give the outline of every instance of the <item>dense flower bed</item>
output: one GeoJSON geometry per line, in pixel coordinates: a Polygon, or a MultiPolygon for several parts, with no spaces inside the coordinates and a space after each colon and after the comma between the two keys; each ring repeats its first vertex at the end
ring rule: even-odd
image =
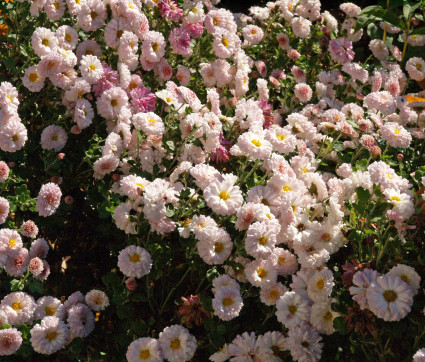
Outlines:
{"type": "Polygon", "coordinates": [[[401,15],[375,6],[363,10],[351,3],[343,3],[335,13],[321,12],[320,0],[280,0],[249,9],[249,15],[230,13],[211,0],[35,0],[2,4],[2,69],[0,89],[0,292],[0,357],[31,360],[39,354],[74,360],[183,361],[232,361],[405,360],[425,361],[424,235],[425,139],[425,78],[423,8],[407,0],[401,15]]]}

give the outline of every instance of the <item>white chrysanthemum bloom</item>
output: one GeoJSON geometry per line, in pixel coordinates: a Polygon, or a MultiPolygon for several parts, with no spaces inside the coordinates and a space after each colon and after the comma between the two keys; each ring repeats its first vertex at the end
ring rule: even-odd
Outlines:
{"type": "Polygon", "coordinates": [[[80,69],[82,77],[89,83],[92,84],[96,83],[103,76],[104,72],[102,65],[100,61],[96,56],[92,55],[83,55],[80,64],[80,69]]]}
{"type": "Polygon", "coordinates": [[[412,136],[405,128],[397,123],[393,122],[386,122],[380,129],[381,136],[387,143],[389,145],[395,148],[407,148],[410,144],[412,140],[412,136]]]}
{"type": "Polygon", "coordinates": [[[423,348],[419,350],[413,355],[413,362],[425,362],[425,348],[423,348]]]}
{"type": "Polygon", "coordinates": [[[192,24],[198,23],[203,20],[205,15],[204,12],[204,6],[202,2],[198,2],[198,3],[192,5],[188,11],[187,15],[186,13],[186,18],[189,23],[192,24]]]}
{"type": "Polygon", "coordinates": [[[262,288],[271,286],[276,284],[277,278],[277,272],[273,264],[270,260],[258,259],[253,261],[246,265],[245,270],[245,274],[249,282],[253,285],[258,287],[262,287],[262,288]]]}
{"type": "Polygon", "coordinates": [[[212,182],[209,186],[205,188],[204,193],[204,198],[208,206],[216,213],[220,215],[231,215],[235,213],[242,206],[243,200],[242,193],[239,187],[234,185],[234,180],[225,180],[221,182],[217,181],[212,182]]]}
{"type": "Polygon", "coordinates": [[[307,288],[308,296],[315,302],[319,302],[327,300],[331,294],[334,283],[333,281],[334,279],[332,272],[327,268],[316,272],[312,274],[307,283],[307,288]]]}
{"type": "Polygon", "coordinates": [[[320,359],[322,351],[323,343],[319,342],[323,339],[318,332],[307,323],[302,324],[290,329],[286,341],[287,346],[292,356],[295,361],[301,361],[318,362],[320,359]]]}
{"type": "Polygon", "coordinates": [[[279,275],[292,275],[297,271],[298,267],[296,256],[289,251],[282,248],[274,248],[274,249],[268,259],[272,261],[279,275]]]}
{"type": "Polygon", "coordinates": [[[55,125],[48,125],[43,131],[41,135],[41,144],[43,149],[53,150],[59,152],[65,145],[67,141],[67,136],[66,132],[62,127],[55,125]]]}
{"type": "Polygon", "coordinates": [[[274,286],[261,288],[260,295],[260,299],[264,304],[268,306],[275,305],[280,298],[282,296],[288,291],[286,287],[281,283],[280,282],[275,285],[274,286]]]}
{"type": "Polygon", "coordinates": [[[200,239],[196,244],[199,255],[206,263],[210,265],[217,264],[223,264],[225,260],[227,260],[231,253],[233,246],[230,236],[224,229],[216,227],[208,230],[210,231],[204,233],[200,239]]]}
{"type": "Polygon", "coordinates": [[[0,148],[4,151],[12,153],[21,150],[28,138],[27,135],[27,130],[23,123],[17,120],[13,120],[8,122],[7,124],[0,129],[0,148]]]}
{"type": "Polygon", "coordinates": [[[85,295],[85,300],[88,306],[94,311],[99,312],[97,311],[102,311],[107,307],[109,306],[109,299],[107,295],[102,291],[94,289],[89,292],[85,295]]]}
{"type": "Polygon", "coordinates": [[[16,256],[19,252],[23,245],[22,239],[17,231],[10,229],[4,228],[0,230],[0,255],[9,256],[16,256]]]}
{"type": "Polygon", "coordinates": [[[25,70],[25,74],[23,78],[22,79],[23,85],[27,88],[32,92],[38,92],[44,87],[45,77],[38,70],[38,66],[30,66],[25,70]]]}
{"type": "Polygon", "coordinates": [[[270,129],[266,130],[265,134],[265,138],[271,143],[274,151],[285,154],[289,153],[294,151],[296,146],[296,136],[292,135],[290,131],[280,127],[271,127],[270,129]]]}
{"type": "Polygon", "coordinates": [[[286,349],[286,339],[282,333],[278,331],[270,331],[262,335],[258,336],[256,344],[260,358],[260,361],[278,362],[282,360],[279,355],[281,353],[286,349]]]}
{"type": "Polygon", "coordinates": [[[182,362],[190,360],[194,356],[197,346],[197,342],[195,337],[189,333],[187,329],[180,325],[171,325],[173,326],[166,327],[159,335],[158,341],[163,354],[164,358],[171,362],[182,362]]]}
{"type": "Polygon", "coordinates": [[[375,57],[380,60],[385,60],[388,58],[389,54],[388,48],[387,47],[383,40],[377,39],[372,39],[369,44],[369,48],[372,52],[375,57]]]}
{"type": "Polygon", "coordinates": [[[213,285],[212,292],[215,294],[220,288],[225,286],[229,286],[240,291],[240,287],[237,281],[225,274],[220,276],[213,279],[212,284],[213,285]]]}
{"type": "Polygon", "coordinates": [[[128,362],[159,362],[163,361],[162,354],[157,340],[152,338],[139,338],[130,344],[126,353],[126,357],[128,362]]]}
{"type": "Polygon", "coordinates": [[[103,117],[108,120],[113,120],[117,118],[122,108],[128,106],[128,97],[126,92],[122,88],[118,87],[112,87],[102,93],[101,97],[97,99],[97,110],[99,114],[103,117]]]}
{"type": "Polygon", "coordinates": [[[283,323],[287,328],[291,328],[297,325],[303,321],[308,321],[310,312],[309,307],[309,301],[300,295],[295,292],[291,291],[292,292],[287,291],[276,303],[276,316],[279,322],[283,323]]]}
{"type": "Polygon", "coordinates": [[[233,356],[232,360],[240,362],[252,362],[256,360],[255,358],[258,358],[257,350],[255,332],[247,333],[249,332],[245,332],[241,335],[237,335],[236,337],[228,347],[228,353],[233,356]]]}
{"type": "Polygon", "coordinates": [[[367,296],[367,291],[371,283],[376,281],[378,277],[377,271],[370,269],[365,269],[362,271],[357,271],[354,275],[352,280],[353,286],[349,288],[350,294],[353,295],[353,299],[358,303],[361,309],[368,309],[367,299],[366,294],[367,296]]]}
{"type": "Polygon", "coordinates": [[[74,117],[73,119],[77,124],[80,129],[84,129],[90,126],[93,120],[94,116],[94,112],[93,108],[91,104],[88,100],[81,98],[79,98],[76,103],[74,113],[74,117]]]}
{"type": "Polygon", "coordinates": [[[142,45],[142,56],[150,62],[155,63],[160,61],[165,54],[165,50],[166,42],[163,35],[161,33],[154,31],[149,31],[145,36],[142,45]]]}
{"type": "Polygon", "coordinates": [[[94,177],[98,179],[102,179],[105,175],[115,171],[119,164],[119,158],[113,154],[109,154],[109,155],[102,156],[102,157],[95,161],[93,165],[94,177]]]}
{"type": "Polygon", "coordinates": [[[245,248],[248,254],[256,258],[261,258],[265,259],[271,254],[275,246],[276,242],[276,231],[269,227],[268,223],[262,222],[255,222],[249,226],[246,236],[245,241],[245,248]]]}
{"type": "Polygon", "coordinates": [[[339,316],[340,314],[332,310],[331,305],[336,299],[329,299],[326,301],[318,303],[314,303],[311,308],[310,319],[310,324],[314,327],[321,333],[329,335],[335,331],[333,325],[333,320],[339,316]]]}
{"type": "Polygon", "coordinates": [[[413,293],[412,288],[399,277],[388,274],[383,276],[378,277],[376,281],[372,282],[367,291],[367,300],[369,309],[378,317],[386,321],[397,321],[402,319],[410,312],[413,301],[413,293]]]}
{"type": "Polygon", "coordinates": [[[228,360],[231,356],[229,353],[228,346],[229,345],[225,344],[220,349],[209,357],[209,360],[213,362],[224,362],[228,360]]]}
{"type": "Polygon", "coordinates": [[[111,154],[117,156],[115,157],[120,157],[120,156],[123,151],[124,147],[123,140],[120,135],[112,131],[113,132],[110,132],[105,141],[105,145],[101,147],[102,153],[103,156],[111,154]]]}
{"type": "Polygon", "coordinates": [[[217,290],[214,297],[212,301],[212,305],[214,310],[214,314],[224,321],[228,321],[238,316],[241,310],[243,305],[243,301],[241,297],[239,289],[236,289],[229,286],[223,286],[217,290]]]}
{"type": "Polygon", "coordinates": [[[14,292],[5,296],[1,301],[0,308],[6,313],[9,324],[15,326],[19,326],[23,324],[31,322],[33,319],[33,315],[36,308],[36,304],[34,298],[26,293],[22,292],[14,292]]]}
{"type": "Polygon", "coordinates": [[[152,266],[152,259],[149,253],[143,248],[139,246],[134,245],[130,245],[124,249],[119,253],[118,260],[118,266],[121,272],[128,277],[140,278],[145,275],[149,273],[152,266]]]}
{"type": "Polygon", "coordinates": [[[91,86],[84,78],[78,77],[80,78],[77,78],[74,84],[69,90],[65,91],[64,98],[69,102],[78,102],[79,99],[84,99],[81,97],[85,94],[89,93],[91,90],[91,86]]]}
{"type": "Polygon", "coordinates": [[[408,73],[410,78],[411,78],[417,81],[421,81],[425,79],[425,62],[422,58],[418,57],[411,57],[406,63],[406,70],[408,73]]]}
{"type": "Polygon", "coordinates": [[[128,175],[123,178],[120,182],[120,191],[122,194],[134,199],[137,199],[143,192],[146,186],[147,186],[151,183],[149,181],[139,176],[135,175],[128,175]]]}
{"type": "Polygon", "coordinates": [[[152,112],[145,113],[141,112],[133,115],[132,122],[135,128],[144,132],[150,135],[158,136],[162,136],[165,131],[165,126],[163,120],[159,116],[152,112]]]}
{"type": "Polygon", "coordinates": [[[62,320],[64,316],[65,311],[63,306],[60,300],[51,296],[44,296],[36,301],[37,307],[35,311],[34,316],[36,320],[40,320],[47,316],[53,316],[58,318],[62,320]]]}
{"type": "Polygon", "coordinates": [[[93,313],[90,308],[86,305],[81,303],[77,303],[69,309],[67,321],[70,333],[72,339],[78,337],[83,338],[89,335],[94,329],[95,322],[95,318],[93,313]]]}
{"type": "Polygon", "coordinates": [[[415,270],[414,268],[403,264],[397,264],[399,265],[393,267],[388,273],[390,275],[398,276],[399,277],[412,288],[413,294],[414,295],[416,295],[420,286],[421,277],[419,275],[415,270]]]}
{"type": "MultiPolygon", "coordinates": [[[[264,132],[260,131],[250,131],[244,133],[238,137],[237,144],[241,151],[256,160],[264,160],[270,157],[273,148],[271,143],[264,138],[264,132]]],[[[232,154],[232,149],[230,151],[232,154]]]]}
{"type": "Polygon", "coordinates": [[[55,35],[58,40],[58,46],[66,50],[71,50],[75,49],[78,43],[78,34],[76,30],[70,26],[66,25],[61,25],[63,26],[58,27],[56,31],[55,30],[55,35]]]}
{"type": "Polygon", "coordinates": [[[388,202],[393,205],[392,210],[396,212],[405,219],[409,218],[415,213],[413,201],[411,196],[405,193],[400,192],[391,188],[389,188],[384,191],[384,195],[386,196],[388,202]]]}
{"type": "Polygon", "coordinates": [[[195,233],[195,238],[199,240],[206,236],[214,229],[218,227],[217,223],[214,220],[214,219],[208,216],[202,215],[194,215],[191,222],[189,226],[191,232],[195,233]]]}
{"type": "Polygon", "coordinates": [[[58,44],[58,40],[53,32],[47,28],[39,27],[33,32],[31,39],[31,44],[34,51],[39,57],[46,55],[52,51],[56,48],[58,44]]]}

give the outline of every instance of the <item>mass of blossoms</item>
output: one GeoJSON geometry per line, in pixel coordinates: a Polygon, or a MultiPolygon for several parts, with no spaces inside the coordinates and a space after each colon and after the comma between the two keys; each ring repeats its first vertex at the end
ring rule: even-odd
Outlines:
{"type": "Polygon", "coordinates": [[[406,1],[402,10],[389,5],[370,17],[375,7],[362,8],[350,2],[328,12],[318,0],[279,0],[251,7],[247,15],[223,9],[217,0],[10,0],[0,5],[0,48],[3,61],[0,78],[0,359],[37,360],[53,354],[56,360],[137,361],[352,361],[425,360],[425,22],[421,2],[406,1]]]}

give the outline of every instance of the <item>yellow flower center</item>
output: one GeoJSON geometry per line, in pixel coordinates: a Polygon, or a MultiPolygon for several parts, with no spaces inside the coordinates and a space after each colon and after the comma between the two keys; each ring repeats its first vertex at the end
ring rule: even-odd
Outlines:
{"type": "Polygon", "coordinates": [[[266,236],[262,236],[262,237],[258,239],[259,244],[264,246],[264,244],[265,246],[267,242],[267,238],[266,236]]]}
{"type": "Polygon", "coordinates": [[[42,45],[47,46],[49,46],[49,40],[46,38],[45,37],[42,41],[42,45]]]}
{"type": "Polygon", "coordinates": [[[19,140],[19,136],[15,134],[16,135],[13,135],[12,139],[15,143],[16,142],[19,140]]]}
{"type": "Polygon", "coordinates": [[[171,98],[167,97],[165,98],[167,99],[165,99],[167,103],[169,103],[173,100],[171,98]]]}
{"type": "Polygon", "coordinates": [[[216,27],[219,23],[219,20],[216,18],[213,19],[213,23],[216,27]]]}
{"type": "Polygon", "coordinates": [[[128,7],[131,9],[134,9],[134,6],[130,3],[128,3],[128,7]]]}
{"type": "Polygon", "coordinates": [[[151,356],[150,350],[148,349],[143,349],[145,350],[141,350],[139,354],[139,358],[142,360],[146,360],[150,358],[151,356]]]}
{"type": "Polygon", "coordinates": [[[38,74],[36,73],[31,73],[29,77],[29,80],[32,82],[37,82],[39,78],[38,74]]]}
{"type": "Polygon", "coordinates": [[[159,44],[156,42],[155,41],[152,45],[152,48],[155,53],[158,49],[159,47],[159,44]]]}
{"type": "Polygon", "coordinates": [[[151,118],[148,120],[149,123],[154,124],[156,123],[156,120],[151,118]]]}
{"type": "Polygon", "coordinates": [[[286,138],[287,137],[283,134],[276,134],[276,138],[280,140],[281,141],[285,140],[286,138]]]}
{"type": "Polygon", "coordinates": [[[401,199],[397,196],[392,196],[390,200],[391,201],[401,201],[401,199]]]}
{"type": "Polygon", "coordinates": [[[50,331],[52,332],[47,332],[46,335],[46,339],[50,340],[48,341],[50,342],[56,339],[57,337],[57,332],[55,331],[50,331]]]}
{"type": "Polygon", "coordinates": [[[54,315],[56,311],[56,309],[54,307],[48,306],[45,309],[46,315],[49,316],[54,316],[54,315]]]}
{"type": "Polygon", "coordinates": [[[80,4],[80,0],[76,0],[74,1],[78,4],[80,4]]]}
{"type": "Polygon", "coordinates": [[[217,253],[221,253],[223,251],[224,247],[222,243],[218,242],[216,242],[214,246],[214,251],[217,253]]]}
{"type": "Polygon", "coordinates": [[[85,51],[85,55],[94,55],[94,51],[89,49],[85,51]]]}
{"type": "Polygon", "coordinates": [[[90,13],[92,19],[93,19],[97,18],[98,14],[94,11],[92,11],[91,14],[90,13]]]}
{"type": "Polygon", "coordinates": [[[228,307],[233,305],[234,303],[233,299],[231,298],[224,298],[222,302],[223,306],[228,307]]]}
{"type": "Polygon", "coordinates": [[[91,64],[90,63],[89,68],[93,71],[95,71],[96,68],[95,65],[91,64]]]}
{"type": "Polygon", "coordinates": [[[305,166],[302,170],[303,173],[307,173],[308,171],[306,167],[305,166]]]}
{"type": "Polygon", "coordinates": [[[400,134],[400,130],[399,129],[395,129],[394,134],[399,135],[400,134]]]}
{"type": "Polygon", "coordinates": [[[228,47],[229,43],[228,39],[224,38],[221,40],[221,43],[226,47],[228,47]]]}
{"type": "Polygon", "coordinates": [[[331,239],[331,235],[328,233],[326,233],[322,235],[321,239],[322,241],[327,242],[331,239]]]}
{"type": "Polygon", "coordinates": [[[280,256],[277,261],[278,261],[278,265],[279,263],[280,265],[285,263],[286,259],[284,257],[280,256]]]}
{"type": "Polygon", "coordinates": [[[174,350],[180,349],[181,345],[180,340],[177,338],[173,339],[170,343],[170,347],[174,350]]]}
{"type": "Polygon", "coordinates": [[[136,253],[135,253],[131,255],[129,259],[131,262],[135,263],[139,262],[140,258],[140,255],[136,253]]]}
{"type": "Polygon", "coordinates": [[[256,271],[258,276],[262,279],[266,277],[268,273],[266,273],[268,272],[261,267],[258,267],[256,271]]]}
{"type": "Polygon", "coordinates": [[[329,321],[332,319],[332,313],[328,311],[324,316],[324,318],[323,316],[324,320],[329,321]]]}
{"type": "Polygon", "coordinates": [[[278,299],[279,295],[279,292],[275,289],[271,290],[269,294],[270,298],[276,300],[274,299],[278,299]]]}
{"type": "Polygon", "coordinates": [[[259,140],[255,139],[254,139],[251,141],[253,145],[254,144],[256,147],[260,147],[261,146],[261,142],[259,140]]]}
{"type": "Polygon", "coordinates": [[[53,4],[56,10],[59,10],[59,4],[60,3],[56,2],[53,4]]]}
{"type": "Polygon", "coordinates": [[[52,142],[53,141],[57,141],[58,139],[58,137],[59,136],[55,135],[51,137],[52,142]]]}
{"type": "Polygon", "coordinates": [[[70,34],[68,33],[66,33],[65,36],[65,40],[67,43],[71,43],[72,42],[72,38],[70,34]]]}
{"type": "Polygon", "coordinates": [[[297,310],[297,306],[295,305],[291,305],[288,307],[288,311],[293,315],[295,314],[297,310]]]}
{"type": "Polygon", "coordinates": [[[397,295],[394,291],[390,290],[386,290],[383,294],[384,299],[389,303],[393,302],[397,299],[397,295]]]}
{"type": "Polygon", "coordinates": [[[118,105],[118,101],[116,99],[112,99],[111,102],[110,101],[112,107],[116,107],[118,105]]]}
{"type": "Polygon", "coordinates": [[[230,196],[226,191],[223,191],[219,193],[219,198],[226,201],[227,200],[231,197],[230,196]]]}
{"type": "Polygon", "coordinates": [[[289,186],[285,186],[287,185],[283,186],[283,190],[286,192],[291,191],[291,187],[289,186]]]}
{"type": "Polygon", "coordinates": [[[16,311],[20,310],[21,308],[21,304],[20,302],[16,302],[12,304],[12,309],[16,311]]]}
{"type": "Polygon", "coordinates": [[[317,289],[322,290],[323,290],[324,286],[324,281],[325,280],[321,279],[319,281],[318,280],[316,284],[317,288],[317,289]]]}
{"type": "Polygon", "coordinates": [[[136,186],[141,187],[139,188],[144,189],[144,186],[140,183],[136,183],[136,186]]]}
{"type": "Polygon", "coordinates": [[[9,239],[9,243],[10,247],[12,247],[13,248],[16,244],[16,240],[14,239],[9,239]]]}

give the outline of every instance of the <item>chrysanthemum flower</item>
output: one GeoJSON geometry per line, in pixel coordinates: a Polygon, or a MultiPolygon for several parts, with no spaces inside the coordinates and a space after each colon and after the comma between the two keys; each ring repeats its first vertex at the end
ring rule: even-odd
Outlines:
{"type": "Polygon", "coordinates": [[[242,204],[243,200],[241,191],[239,187],[234,185],[234,183],[230,180],[219,182],[218,181],[212,182],[209,186],[205,188],[204,193],[204,198],[208,206],[216,213],[220,215],[231,215],[235,213],[239,208],[242,204]]]}
{"type": "Polygon", "coordinates": [[[23,292],[14,292],[5,296],[1,301],[0,308],[6,313],[7,317],[8,323],[15,326],[19,326],[32,321],[34,312],[36,307],[36,304],[33,297],[23,292]]]}
{"type": "Polygon", "coordinates": [[[30,66],[25,70],[25,74],[23,78],[22,79],[23,85],[27,88],[32,92],[39,92],[44,86],[45,77],[38,70],[38,66],[30,66]]]}
{"type": "Polygon", "coordinates": [[[53,32],[47,28],[39,27],[33,32],[31,39],[31,44],[33,49],[36,54],[40,57],[49,53],[55,49],[58,44],[58,40],[53,32]]]}
{"type": "Polygon", "coordinates": [[[40,320],[47,316],[53,316],[58,318],[62,320],[64,316],[65,311],[63,306],[60,300],[51,296],[44,296],[37,300],[36,304],[37,304],[36,311],[35,309],[34,315],[35,319],[40,320]]]}
{"type": "Polygon", "coordinates": [[[197,346],[196,338],[188,332],[188,330],[182,326],[178,325],[171,325],[173,326],[166,327],[159,335],[158,341],[163,354],[164,358],[171,362],[182,362],[190,360],[194,356],[197,346]]]}
{"type": "Polygon", "coordinates": [[[105,308],[109,306],[109,299],[107,295],[102,291],[94,289],[92,290],[86,294],[85,299],[86,302],[89,307],[96,312],[104,310],[105,308]]]}
{"type": "Polygon", "coordinates": [[[8,256],[13,256],[17,255],[19,251],[23,246],[22,240],[20,236],[16,231],[11,229],[4,228],[0,230],[0,254],[8,256]]]}
{"type": "Polygon", "coordinates": [[[93,313],[89,307],[81,303],[77,303],[68,310],[68,316],[67,321],[71,338],[79,337],[83,338],[89,335],[93,331],[95,323],[95,318],[93,313]]]}
{"type": "Polygon", "coordinates": [[[36,207],[38,212],[40,216],[44,216],[45,217],[50,216],[55,213],[60,204],[60,201],[62,194],[60,187],[53,183],[47,183],[42,186],[40,190],[37,198],[36,207]]]}
{"type": "Polygon", "coordinates": [[[330,296],[334,284],[333,279],[333,275],[331,271],[326,268],[314,273],[309,279],[307,284],[307,288],[308,296],[315,302],[320,302],[326,300],[330,296]]]}
{"type": "Polygon", "coordinates": [[[272,262],[268,260],[258,259],[253,261],[246,265],[245,270],[245,274],[249,282],[253,285],[259,287],[267,287],[276,284],[277,276],[277,272],[272,262]]]}
{"type": "Polygon", "coordinates": [[[221,228],[216,227],[207,231],[204,228],[204,231],[196,245],[199,255],[206,263],[210,265],[217,264],[222,264],[226,260],[227,260],[231,253],[232,252],[233,244],[229,235],[225,230],[221,228]]]}
{"type": "Polygon", "coordinates": [[[143,248],[135,245],[131,245],[122,250],[119,254],[118,259],[118,266],[121,272],[125,275],[129,277],[133,277],[140,278],[145,275],[149,273],[152,265],[152,260],[150,254],[143,248]]]}
{"type": "Polygon", "coordinates": [[[243,302],[239,290],[233,288],[229,286],[223,286],[217,290],[214,297],[212,301],[212,305],[215,313],[220,319],[227,321],[233,319],[239,315],[241,308],[242,310],[243,302]]]}
{"type": "Polygon", "coordinates": [[[311,327],[306,323],[305,323],[290,329],[286,341],[287,347],[291,353],[294,360],[300,361],[304,360],[307,361],[316,362],[320,360],[322,351],[323,343],[319,342],[323,339],[316,330],[311,327]]]}
{"type": "Polygon", "coordinates": [[[0,356],[12,355],[19,350],[23,340],[22,337],[21,332],[14,328],[9,328],[0,330],[0,356]]]}
{"type": "Polygon", "coordinates": [[[288,328],[294,327],[303,321],[308,321],[310,312],[309,309],[309,302],[304,298],[300,295],[295,292],[290,292],[288,291],[277,301],[276,306],[277,309],[276,314],[278,321],[284,324],[288,328]]]}
{"type": "Polygon", "coordinates": [[[27,130],[23,123],[19,121],[9,121],[4,127],[0,128],[0,147],[3,151],[10,152],[15,152],[21,150],[28,138],[27,135],[27,130]]]}
{"type": "Polygon", "coordinates": [[[43,149],[52,149],[58,153],[65,145],[67,141],[67,135],[65,131],[62,127],[55,125],[48,125],[43,131],[41,135],[41,144],[43,149]]]}
{"type": "Polygon", "coordinates": [[[275,305],[278,301],[288,290],[283,284],[279,282],[275,285],[274,286],[262,288],[260,292],[260,299],[264,304],[268,306],[275,305]]]}
{"type": "Polygon", "coordinates": [[[126,357],[128,362],[138,362],[142,361],[151,362],[159,362],[163,361],[162,354],[157,340],[152,338],[140,338],[135,340],[130,344],[126,353],[126,357]]]}
{"type": "Polygon", "coordinates": [[[415,296],[418,292],[420,285],[421,278],[414,268],[407,265],[402,264],[398,264],[392,268],[391,269],[388,273],[390,275],[398,276],[399,277],[412,288],[413,294],[415,296]]]}

